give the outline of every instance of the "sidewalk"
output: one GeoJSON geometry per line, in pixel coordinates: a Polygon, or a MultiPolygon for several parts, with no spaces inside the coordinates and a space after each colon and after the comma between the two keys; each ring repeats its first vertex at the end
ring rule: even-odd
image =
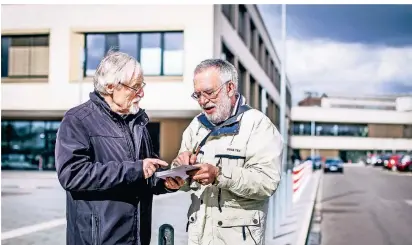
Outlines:
{"type": "Polygon", "coordinates": [[[277,234],[273,240],[266,238],[266,245],[305,245],[306,241],[307,235],[309,231],[311,219],[320,177],[320,171],[316,171],[316,172],[312,174],[307,184],[302,191],[303,191],[298,201],[294,203],[293,207],[288,215],[287,213],[285,220],[280,224],[280,228],[278,228],[277,234]]]}

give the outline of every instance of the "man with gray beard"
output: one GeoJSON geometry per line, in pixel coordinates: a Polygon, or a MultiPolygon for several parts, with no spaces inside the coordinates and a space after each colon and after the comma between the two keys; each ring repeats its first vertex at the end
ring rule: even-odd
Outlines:
{"type": "Polygon", "coordinates": [[[280,134],[268,117],[258,110],[254,109],[247,105],[243,96],[237,92],[238,88],[238,75],[235,67],[228,62],[220,59],[210,59],[202,61],[194,70],[194,92],[192,96],[199,104],[203,111],[193,120],[184,132],[179,153],[172,165],[192,164],[200,168],[189,173],[190,177],[180,190],[192,192],[191,197],[192,202],[188,212],[187,230],[189,234],[188,245],[225,244],[264,244],[265,236],[265,228],[269,197],[276,191],[280,178],[280,172],[283,144],[280,134]]]}

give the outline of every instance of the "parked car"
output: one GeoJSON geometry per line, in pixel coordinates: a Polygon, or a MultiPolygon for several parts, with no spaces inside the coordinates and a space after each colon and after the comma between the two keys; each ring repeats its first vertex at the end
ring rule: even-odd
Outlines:
{"type": "Polygon", "coordinates": [[[412,154],[404,154],[403,157],[402,155],[396,165],[397,170],[402,171],[412,171],[412,154]]]}
{"type": "Polygon", "coordinates": [[[379,155],[375,164],[375,166],[384,166],[384,167],[388,165],[391,155],[392,154],[381,154],[383,155],[379,155]]]}
{"type": "Polygon", "coordinates": [[[322,160],[321,156],[314,156],[313,159],[310,156],[305,160],[308,161],[310,160],[312,162],[312,166],[313,170],[320,169],[321,169],[322,165],[322,160]]]}
{"type": "Polygon", "coordinates": [[[396,170],[397,168],[397,166],[401,157],[404,155],[401,154],[394,154],[393,156],[392,154],[389,160],[387,165],[383,167],[387,168],[385,169],[396,170]]]}
{"type": "Polygon", "coordinates": [[[343,161],[339,158],[328,158],[325,160],[324,169],[324,173],[331,172],[338,172],[342,173],[344,172],[343,161]]]}

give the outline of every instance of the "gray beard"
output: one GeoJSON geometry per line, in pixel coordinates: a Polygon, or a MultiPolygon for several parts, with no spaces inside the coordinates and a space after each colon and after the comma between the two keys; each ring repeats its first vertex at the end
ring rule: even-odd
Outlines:
{"type": "Polygon", "coordinates": [[[230,115],[231,111],[231,102],[229,96],[224,96],[220,102],[216,107],[216,112],[210,115],[206,113],[205,114],[208,120],[214,124],[218,124],[228,119],[230,115]]]}

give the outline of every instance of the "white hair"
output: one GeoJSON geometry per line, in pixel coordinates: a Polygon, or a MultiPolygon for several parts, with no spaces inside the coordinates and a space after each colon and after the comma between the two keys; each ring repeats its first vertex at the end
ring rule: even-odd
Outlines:
{"type": "Polygon", "coordinates": [[[234,83],[236,92],[238,89],[238,74],[237,70],[232,64],[225,60],[221,59],[206,59],[196,66],[194,73],[195,75],[206,70],[210,68],[214,68],[218,70],[220,74],[221,81],[221,85],[222,84],[226,82],[231,81],[234,83]]]}
{"type": "Polygon", "coordinates": [[[143,71],[140,64],[136,59],[129,55],[125,53],[118,51],[114,51],[110,50],[107,54],[102,60],[97,68],[93,79],[94,85],[95,90],[102,94],[107,94],[106,86],[111,84],[116,85],[123,83],[128,84],[130,80],[134,78],[138,78],[143,75],[143,71]]]}

